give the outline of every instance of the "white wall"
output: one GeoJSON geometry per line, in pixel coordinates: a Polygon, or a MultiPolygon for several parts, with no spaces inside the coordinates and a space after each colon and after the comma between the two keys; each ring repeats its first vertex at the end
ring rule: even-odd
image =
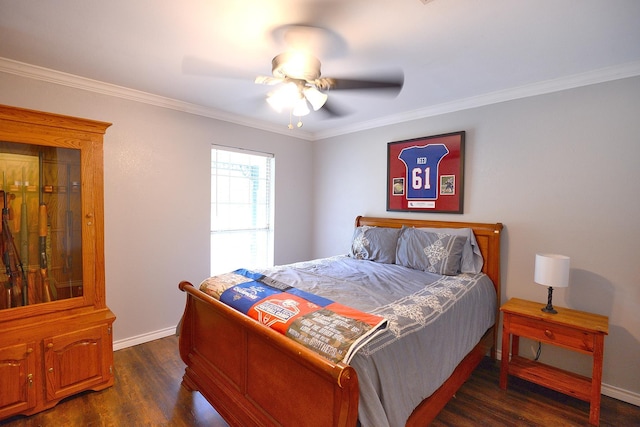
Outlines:
{"type": "Polygon", "coordinates": [[[114,123],[105,134],[105,248],[107,304],[117,317],[114,327],[115,348],[120,348],[172,333],[183,311],[185,296],[176,288],[180,280],[188,280],[196,284],[209,275],[210,213],[210,144],[227,145],[274,153],[276,164],[275,261],[280,264],[309,259],[311,252],[310,233],[312,213],[311,193],[297,189],[312,187],[311,142],[118,98],[0,73],[0,103],[4,104],[114,123]]]}
{"type": "MultiPolygon", "coordinates": [[[[610,332],[605,341],[604,383],[607,394],[640,404],[640,113],[640,78],[632,78],[443,115],[328,139],[314,143],[315,195],[314,258],[348,251],[355,215],[426,217],[449,220],[504,223],[505,230],[502,241],[502,301],[514,296],[546,303],[547,289],[532,282],[535,252],[557,252],[571,257],[570,288],[554,290],[554,304],[610,316],[610,332]],[[394,141],[466,130],[465,198],[463,215],[386,212],[386,143],[394,141]]],[[[590,376],[590,358],[544,345],[541,360],[555,365],[574,368],[590,376]]],[[[531,354],[532,343],[524,343],[521,352],[531,354]]]]}

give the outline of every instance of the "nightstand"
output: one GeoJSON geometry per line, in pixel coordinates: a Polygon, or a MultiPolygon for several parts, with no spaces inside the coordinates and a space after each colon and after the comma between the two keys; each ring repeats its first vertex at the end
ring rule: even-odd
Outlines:
{"type": "Polygon", "coordinates": [[[501,307],[503,315],[502,354],[500,380],[500,387],[506,390],[508,374],[527,380],[590,403],[589,423],[595,425],[599,425],[604,342],[604,336],[608,334],[608,317],[555,306],[558,314],[550,314],[540,311],[545,304],[513,298],[501,307]],[[593,356],[593,368],[591,378],[569,372],[519,356],[519,337],[524,337],[593,356]],[[508,356],[511,349],[511,360],[508,356]]]}

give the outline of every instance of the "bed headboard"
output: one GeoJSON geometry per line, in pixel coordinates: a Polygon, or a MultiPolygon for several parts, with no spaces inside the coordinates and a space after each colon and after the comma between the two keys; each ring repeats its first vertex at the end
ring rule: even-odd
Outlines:
{"type": "Polygon", "coordinates": [[[455,228],[471,228],[474,232],[476,239],[484,260],[484,263],[482,271],[491,278],[495,286],[498,299],[498,305],[499,307],[501,294],[500,281],[500,236],[503,225],[500,223],[483,223],[440,221],[413,219],[388,218],[357,216],[355,223],[356,227],[365,225],[370,226],[400,228],[403,226],[412,227],[455,228]]]}

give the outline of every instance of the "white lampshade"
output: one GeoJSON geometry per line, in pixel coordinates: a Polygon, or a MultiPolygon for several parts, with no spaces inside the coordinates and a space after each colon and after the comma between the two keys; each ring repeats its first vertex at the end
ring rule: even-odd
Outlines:
{"type": "Polygon", "coordinates": [[[535,263],[535,270],[534,281],[541,285],[553,287],[567,287],[569,284],[570,258],[564,255],[552,254],[536,254],[535,263]]]}

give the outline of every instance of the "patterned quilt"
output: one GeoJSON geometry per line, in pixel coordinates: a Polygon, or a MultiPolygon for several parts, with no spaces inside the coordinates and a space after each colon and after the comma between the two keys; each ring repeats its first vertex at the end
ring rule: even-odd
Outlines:
{"type": "Polygon", "coordinates": [[[386,328],[388,323],[384,317],[366,313],[336,302],[327,298],[312,294],[283,283],[262,274],[243,269],[212,277],[202,282],[200,289],[204,292],[263,324],[285,335],[333,362],[341,362],[348,364],[359,349],[386,328]]]}

